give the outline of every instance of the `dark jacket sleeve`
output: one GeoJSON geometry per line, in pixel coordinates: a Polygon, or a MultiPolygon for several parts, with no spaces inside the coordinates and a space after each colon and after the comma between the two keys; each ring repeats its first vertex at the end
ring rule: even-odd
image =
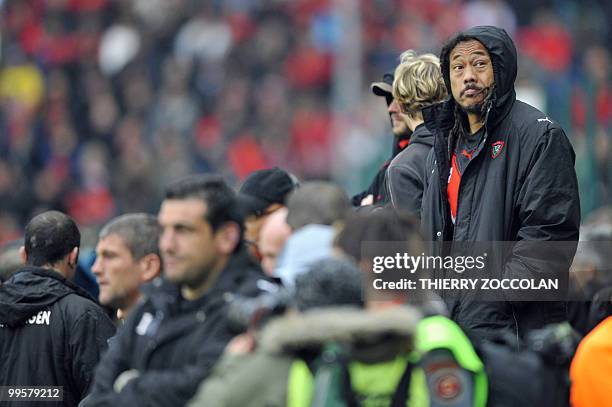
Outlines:
{"type": "Polygon", "coordinates": [[[577,180],[574,168],[575,155],[569,141],[561,129],[551,128],[539,139],[518,192],[515,216],[519,216],[519,228],[515,245],[511,257],[504,267],[505,278],[549,278],[556,277],[566,280],[575,251],[579,234],[580,216],[580,207],[577,180]]]}
{"type": "MultiPolygon", "coordinates": [[[[127,370],[124,358],[125,352],[125,338],[119,338],[113,343],[96,374],[96,380],[93,391],[79,407],[97,407],[106,406],[111,407],[124,406],[143,406],[162,407],[182,406],[195,394],[200,383],[208,376],[231,337],[228,333],[226,340],[221,340],[202,348],[194,359],[193,364],[174,369],[160,370],[152,370],[141,372],[135,372],[137,376],[127,382],[119,393],[115,391],[114,384],[118,377],[127,370]]],[[[130,332],[123,331],[121,337],[130,332]]]]}
{"type": "Polygon", "coordinates": [[[71,374],[75,383],[76,387],[80,392],[80,398],[83,398],[89,391],[93,381],[94,371],[96,366],[100,360],[101,356],[108,347],[108,340],[112,337],[115,332],[115,327],[109,317],[104,313],[102,309],[97,309],[89,308],[74,323],[70,328],[69,337],[69,346],[71,358],[71,374]]]}
{"type": "Polygon", "coordinates": [[[116,393],[111,405],[152,406],[175,406],[184,405],[196,392],[199,385],[209,374],[226,344],[220,342],[202,349],[193,365],[185,366],[179,369],[143,372],[140,376],[128,382],[120,393],[116,393]]]}
{"type": "MultiPolygon", "coordinates": [[[[134,318],[138,313],[134,312],[125,327],[121,330],[111,345],[96,373],[96,379],[92,393],[86,402],[82,403],[81,407],[104,406],[112,407],[123,406],[145,406],[164,407],[183,406],[196,392],[200,384],[209,374],[228,343],[234,335],[226,320],[221,321],[212,331],[207,333],[215,338],[209,341],[194,354],[193,362],[179,368],[135,372],[137,376],[127,382],[119,392],[115,392],[114,385],[117,379],[121,374],[130,369],[129,361],[125,359],[131,350],[130,337],[134,336],[135,322],[139,320],[134,318]]],[[[254,271],[248,273],[248,277],[241,285],[241,289],[236,291],[242,294],[249,293],[255,294],[261,292],[257,287],[257,282],[260,278],[258,273],[254,271]]],[[[193,349],[186,349],[185,352],[193,352],[193,349]]]]}
{"type": "Polygon", "coordinates": [[[381,201],[386,201],[385,191],[386,185],[386,176],[385,176],[387,168],[389,162],[386,162],[379,170],[376,174],[368,188],[366,190],[351,197],[351,202],[353,206],[357,207],[361,206],[361,201],[369,195],[373,196],[374,203],[377,203],[381,201]]]}
{"type": "Polygon", "coordinates": [[[391,163],[387,171],[387,187],[392,205],[396,209],[403,210],[418,216],[420,215],[425,179],[425,162],[429,151],[429,147],[419,144],[415,144],[408,147],[397,156],[391,163]]]}
{"type": "Polygon", "coordinates": [[[135,317],[142,313],[136,308],[127,320],[125,324],[118,329],[117,333],[110,341],[108,351],[105,353],[95,371],[95,376],[91,391],[88,397],[81,402],[80,406],[96,406],[111,405],[112,401],[113,389],[114,382],[120,374],[130,368],[128,357],[130,353],[135,317]]]}

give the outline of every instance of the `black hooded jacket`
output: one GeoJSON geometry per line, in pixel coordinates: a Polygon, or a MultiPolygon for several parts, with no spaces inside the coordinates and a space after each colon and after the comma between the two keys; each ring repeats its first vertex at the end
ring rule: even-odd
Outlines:
{"type": "MultiPolygon", "coordinates": [[[[471,28],[463,33],[468,37],[480,41],[489,52],[493,67],[495,83],[492,108],[485,115],[484,140],[465,169],[460,182],[456,223],[452,223],[447,192],[451,154],[449,134],[454,122],[455,100],[451,97],[446,101],[424,109],[425,125],[435,136],[434,147],[427,161],[427,180],[422,206],[422,231],[426,239],[433,241],[491,242],[496,241],[516,242],[504,256],[498,256],[496,264],[489,264],[489,277],[510,278],[523,278],[556,276],[566,280],[576,245],[553,259],[539,258],[544,256],[536,242],[577,242],[580,221],[580,208],[577,182],[574,166],[575,154],[565,133],[554,121],[532,106],[517,100],[514,86],[517,70],[517,54],[513,42],[504,30],[489,26],[471,28]]],[[[498,328],[509,328],[521,335],[531,329],[541,327],[547,323],[566,319],[565,302],[517,302],[511,297],[508,301],[480,302],[474,292],[462,293],[460,298],[447,301],[452,318],[469,331],[485,337],[493,335],[498,328]]],[[[441,66],[446,85],[450,90],[449,55],[441,55],[441,66]]],[[[438,253],[449,245],[435,245],[438,253]]]]}
{"type": "Polygon", "coordinates": [[[113,341],[97,369],[91,394],[81,405],[86,407],[97,406],[182,406],[194,395],[200,383],[206,377],[231,338],[237,334],[228,317],[228,303],[236,294],[246,297],[253,297],[261,293],[259,283],[264,277],[258,266],[253,263],[244,251],[232,257],[209,292],[196,300],[190,301],[183,299],[179,287],[159,278],[146,287],[146,301],[133,310],[113,341]],[[121,379],[116,380],[127,371],[133,371],[136,377],[120,386],[121,379]]]}
{"type": "Polygon", "coordinates": [[[426,159],[433,145],[434,137],[424,124],[422,124],[416,127],[410,139],[410,144],[393,159],[387,170],[387,187],[390,200],[393,207],[416,215],[420,214],[422,198],[426,175],[425,170],[425,165],[426,159]]]}
{"type": "MultiPolygon", "coordinates": [[[[53,270],[27,266],[21,269],[0,286],[0,386],[63,386],[63,402],[45,402],[46,405],[76,406],[89,390],[93,377],[94,369],[107,345],[107,340],[115,333],[115,327],[101,307],[82,289],[53,270]]],[[[10,403],[6,401],[0,404],[22,406],[24,402],[10,403]]]]}

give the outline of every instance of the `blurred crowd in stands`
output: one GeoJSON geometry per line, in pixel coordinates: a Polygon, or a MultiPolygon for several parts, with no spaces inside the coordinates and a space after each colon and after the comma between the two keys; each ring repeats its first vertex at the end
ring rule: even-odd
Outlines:
{"type": "Polygon", "coordinates": [[[280,164],[302,179],[334,178],[350,190],[363,188],[389,151],[390,139],[384,104],[370,93],[368,85],[396,66],[398,56],[404,49],[438,53],[441,44],[455,31],[477,24],[501,25],[515,38],[520,54],[518,94],[553,117],[567,132],[575,148],[583,216],[611,201],[610,80],[611,11],[609,1],[547,1],[367,0],[355,2],[360,30],[353,40],[359,42],[362,83],[354,83],[362,97],[354,102],[357,112],[350,135],[335,132],[332,94],[337,76],[334,71],[344,30],[340,2],[328,0],[7,0],[1,1],[0,103],[0,243],[21,236],[23,224],[34,214],[52,207],[70,214],[80,226],[94,229],[120,212],[158,212],[162,187],[172,180],[189,173],[216,171],[237,182],[255,170],[280,164]]]}

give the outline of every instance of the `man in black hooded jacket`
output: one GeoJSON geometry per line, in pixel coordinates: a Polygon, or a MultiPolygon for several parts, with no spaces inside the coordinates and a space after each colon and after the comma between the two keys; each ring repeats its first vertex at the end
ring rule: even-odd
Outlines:
{"type": "MultiPolygon", "coordinates": [[[[446,86],[453,97],[442,103],[428,107],[423,112],[426,126],[435,135],[434,147],[427,160],[427,180],[422,206],[422,231],[425,237],[436,242],[453,242],[435,245],[436,254],[456,253],[457,242],[514,242],[502,255],[488,261],[489,278],[525,279],[553,277],[566,282],[578,238],[580,207],[572,146],[560,126],[537,109],[516,99],[514,87],[517,71],[517,54],[513,41],[503,29],[490,26],[479,26],[458,34],[445,45],[441,53],[441,67],[446,86]],[[570,242],[565,249],[547,257],[543,242],[570,242]]],[[[482,337],[491,337],[500,329],[510,329],[518,336],[548,323],[567,319],[566,305],[561,294],[547,302],[520,301],[510,292],[498,301],[482,302],[478,292],[465,291],[453,296],[444,295],[452,317],[467,330],[482,337]]]]}
{"type": "MultiPolygon", "coordinates": [[[[76,406],[87,393],[92,382],[94,369],[115,330],[113,323],[105,313],[85,291],[68,280],[75,274],[80,243],[80,233],[74,221],[61,212],[49,211],[34,217],[27,225],[25,231],[25,244],[19,251],[25,265],[0,286],[0,386],[9,386],[22,390],[34,386],[61,386],[63,401],[48,397],[43,404],[51,406],[76,406]]],[[[0,401],[0,405],[33,405],[33,400],[26,401],[16,398],[14,403],[9,401],[7,392],[0,401]]]]}

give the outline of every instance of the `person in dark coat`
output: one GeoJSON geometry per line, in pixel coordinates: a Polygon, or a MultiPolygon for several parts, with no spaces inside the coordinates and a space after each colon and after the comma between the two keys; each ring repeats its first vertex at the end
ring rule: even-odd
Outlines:
{"type": "Polygon", "coordinates": [[[387,184],[390,200],[393,207],[417,216],[420,214],[423,191],[425,183],[425,162],[433,144],[433,136],[425,126],[421,110],[426,106],[443,101],[448,94],[441,74],[439,61],[438,57],[432,54],[424,54],[418,55],[410,49],[402,54],[402,63],[396,68],[393,88],[394,104],[398,105],[405,122],[412,134],[409,140],[409,145],[393,159],[387,170],[387,184]]]}
{"type": "Polygon", "coordinates": [[[163,265],[164,279],[159,278],[143,288],[146,300],[135,308],[119,331],[97,369],[92,392],[81,406],[182,406],[194,395],[200,382],[205,379],[228,343],[236,334],[227,315],[229,304],[235,296],[253,297],[260,293],[258,286],[264,276],[260,268],[247,253],[243,241],[243,216],[234,192],[220,177],[200,175],[181,179],[168,187],[158,215],[161,232],[159,242],[163,265]]]}
{"type": "Polygon", "coordinates": [[[368,187],[363,191],[351,197],[351,202],[354,207],[373,205],[383,205],[389,203],[389,198],[386,183],[387,169],[392,159],[398,155],[401,151],[407,147],[412,133],[406,123],[397,103],[393,103],[392,87],[394,79],[393,73],[385,73],[381,82],[375,82],[371,84],[371,90],[375,95],[384,97],[387,105],[393,135],[390,158],[384,162],[368,187]]]}
{"type": "MultiPolygon", "coordinates": [[[[575,153],[562,128],[545,114],[533,107],[516,99],[514,84],[517,72],[517,53],[513,41],[503,29],[490,26],[479,26],[457,34],[443,47],[440,58],[443,77],[452,99],[423,109],[425,124],[434,135],[434,147],[427,160],[427,176],[422,205],[422,232],[427,240],[452,243],[435,245],[434,249],[439,255],[448,249],[452,253],[458,242],[514,242],[511,248],[488,262],[489,277],[538,279],[544,277],[553,277],[566,282],[579,235],[580,209],[577,181],[574,167],[575,153]],[[548,257],[544,255],[543,242],[570,242],[566,248],[548,257]]],[[[467,330],[482,337],[491,337],[498,329],[510,329],[518,336],[549,323],[567,319],[567,313],[564,293],[548,302],[515,301],[516,297],[507,297],[491,302],[482,302],[475,292],[463,292],[453,298],[446,297],[452,317],[467,330]]]]}
{"type": "MultiPolygon", "coordinates": [[[[21,260],[25,265],[0,286],[0,385],[26,389],[33,386],[62,386],[62,400],[46,399],[44,404],[51,406],[76,406],[87,394],[93,380],[94,369],[107,345],[107,340],[116,332],[113,323],[103,310],[87,292],[70,281],[76,271],[80,242],[80,233],[73,220],[61,212],[47,211],[33,218],[25,228],[25,243],[20,249],[21,260]]],[[[28,402],[2,400],[2,406],[23,405],[28,402]]]]}

